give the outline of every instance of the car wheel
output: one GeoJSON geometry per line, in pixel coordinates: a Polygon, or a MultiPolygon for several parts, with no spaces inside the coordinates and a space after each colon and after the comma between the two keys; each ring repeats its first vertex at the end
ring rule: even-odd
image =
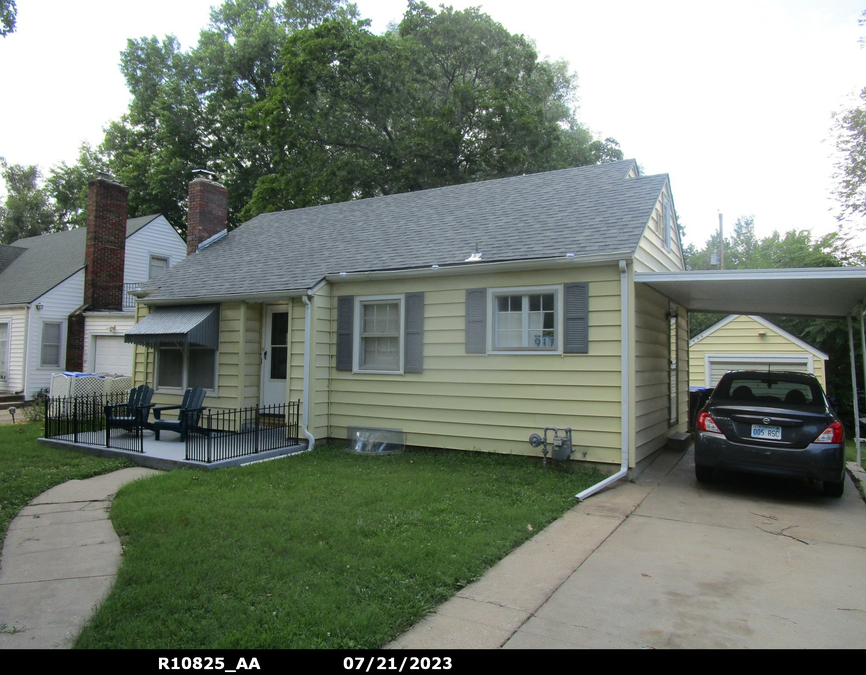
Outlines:
{"type": "Polygon", "coordinates": [[[695,473],[696,477],[699,482],[709,482],[713,480],[714,471],[713,467],[703,466],[699,465],[695,465],[695,473]]]}
{"type": "Polygon", "coordinates": [[[844,492],[844,479],[840,481],[823,481],[823,491],[825,495],[838,498],[842,496],[844,492]]]}

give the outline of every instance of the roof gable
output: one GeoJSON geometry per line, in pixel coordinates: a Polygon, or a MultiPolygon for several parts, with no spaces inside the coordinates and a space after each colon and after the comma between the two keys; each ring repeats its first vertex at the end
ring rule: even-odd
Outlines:
{"type": "Polygon", "coordinates": [[[560,258],[572,253],[575,258],[632,257],[665,183],[666,176],[630,177],[635,161],[627,161],[487,181],[259,215],[171,269],[150,286],[149,300],[215,297],[303,290],[311,287],[328,273],[400,270],[463,264],[476,248],[481,252],[481,263],[560,258]]]}
{"type": "MultiPolygon", "coordinates": [[[[0,305],[31,303],[85,266],[86,227],[71,230],[19,239],[10,246],[0,246],[0,305]],[[11,253],[6,249],[15,249],[18,253],[11,253]],[[9,260],[4,267],[4,260],[9,260]]],[[[160,216],[152,215],[127,220],[127,238],[160,216]]]]}
{"type": "Polygon", "coordinates": [[[690,340],[689,345],[690,347],[710,336],[720,329],[726,326],[737,319],[744,318],[752,321],[760,326],[772,331],[804,350],[809,352],[814,356],[823,360],[828,360],[829,356],[808,343],[795,336],[777,325],[759,316],[753,315],[740,315],[732,314],[714,324],[690,340]]]}

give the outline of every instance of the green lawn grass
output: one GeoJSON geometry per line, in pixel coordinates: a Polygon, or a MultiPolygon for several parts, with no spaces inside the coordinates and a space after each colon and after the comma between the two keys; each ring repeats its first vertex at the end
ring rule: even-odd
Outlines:
{"type": "Polygon", "coordinates": [[[116,497],[111,514],[124,546],[124,561],[114,590],[76,642],[79,648],[376,648],[395,637],[575,504],[574,495],[601,477],[522,457],[461,452],[418,451],[388,456],[359,456],[331,446],[302,455],[238,468],[209,472],[177,471],[125,486],[116,497]]]}
{"type": "MultiPolygon", "coordinates": [[[[845,446],[846,462],[857,462],[857,449],[855,440],[847,439],[845,446]]],[[[861,445],[861,466],[866,467],[866,442],[861,445]]]]}
{"type": "Polygon", "coordinates": [[[37,421],[24,424],[0,424],[0,548],[10,522],[32,499],[50,488],[72,479],[84,479],[133,465],[125,460],[107,459],[43,446],[36,443],[36,439],[43,435],[43,424],[37,421]]]}

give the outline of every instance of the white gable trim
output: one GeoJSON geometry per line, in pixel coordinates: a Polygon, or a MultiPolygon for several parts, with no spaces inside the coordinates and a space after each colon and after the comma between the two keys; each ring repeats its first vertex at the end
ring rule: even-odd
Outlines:
{"type": "Polygon", "coordinates": [[[714,324],[704,331],[693,338],[689,342],[689,347],[690,347],[729,323],[741,315],[732,314],[714,324]]]}
{"type": "MultiPolygon", "coordinates": [[[[761,317],[752,315],[744,315],[772,331],[773,331],[821,360],[829,360],[829,356],[825,353],[819,350],[791,334],[780,327],[761,317]]],[[[735,319],[742,315],[729,315],[700,334],[691,339],[689,343],[690,347],[729,323],[735,319]]]]}

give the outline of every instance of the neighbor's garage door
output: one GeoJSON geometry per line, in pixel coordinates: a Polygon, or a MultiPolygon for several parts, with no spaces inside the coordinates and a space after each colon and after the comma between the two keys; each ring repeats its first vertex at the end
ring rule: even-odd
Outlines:
{"type": "Polygon", "coordinates": [[[731,370],[761,370],[798,372],[809,373],[809,356],[796,356],[774,357],[763,359],[752,358],[746,359],[733,355],[729,356],[708,356],[708,365],[711,377],[711,386],[716,386],[722,375],[731,370]]]}
{"type": "Polygon", "coordinates": [[[94,372],[127,375],[132,375],[133,355],[134,345],[124,343],[123,336],[95,336],[95,349],[94,372]]]}

